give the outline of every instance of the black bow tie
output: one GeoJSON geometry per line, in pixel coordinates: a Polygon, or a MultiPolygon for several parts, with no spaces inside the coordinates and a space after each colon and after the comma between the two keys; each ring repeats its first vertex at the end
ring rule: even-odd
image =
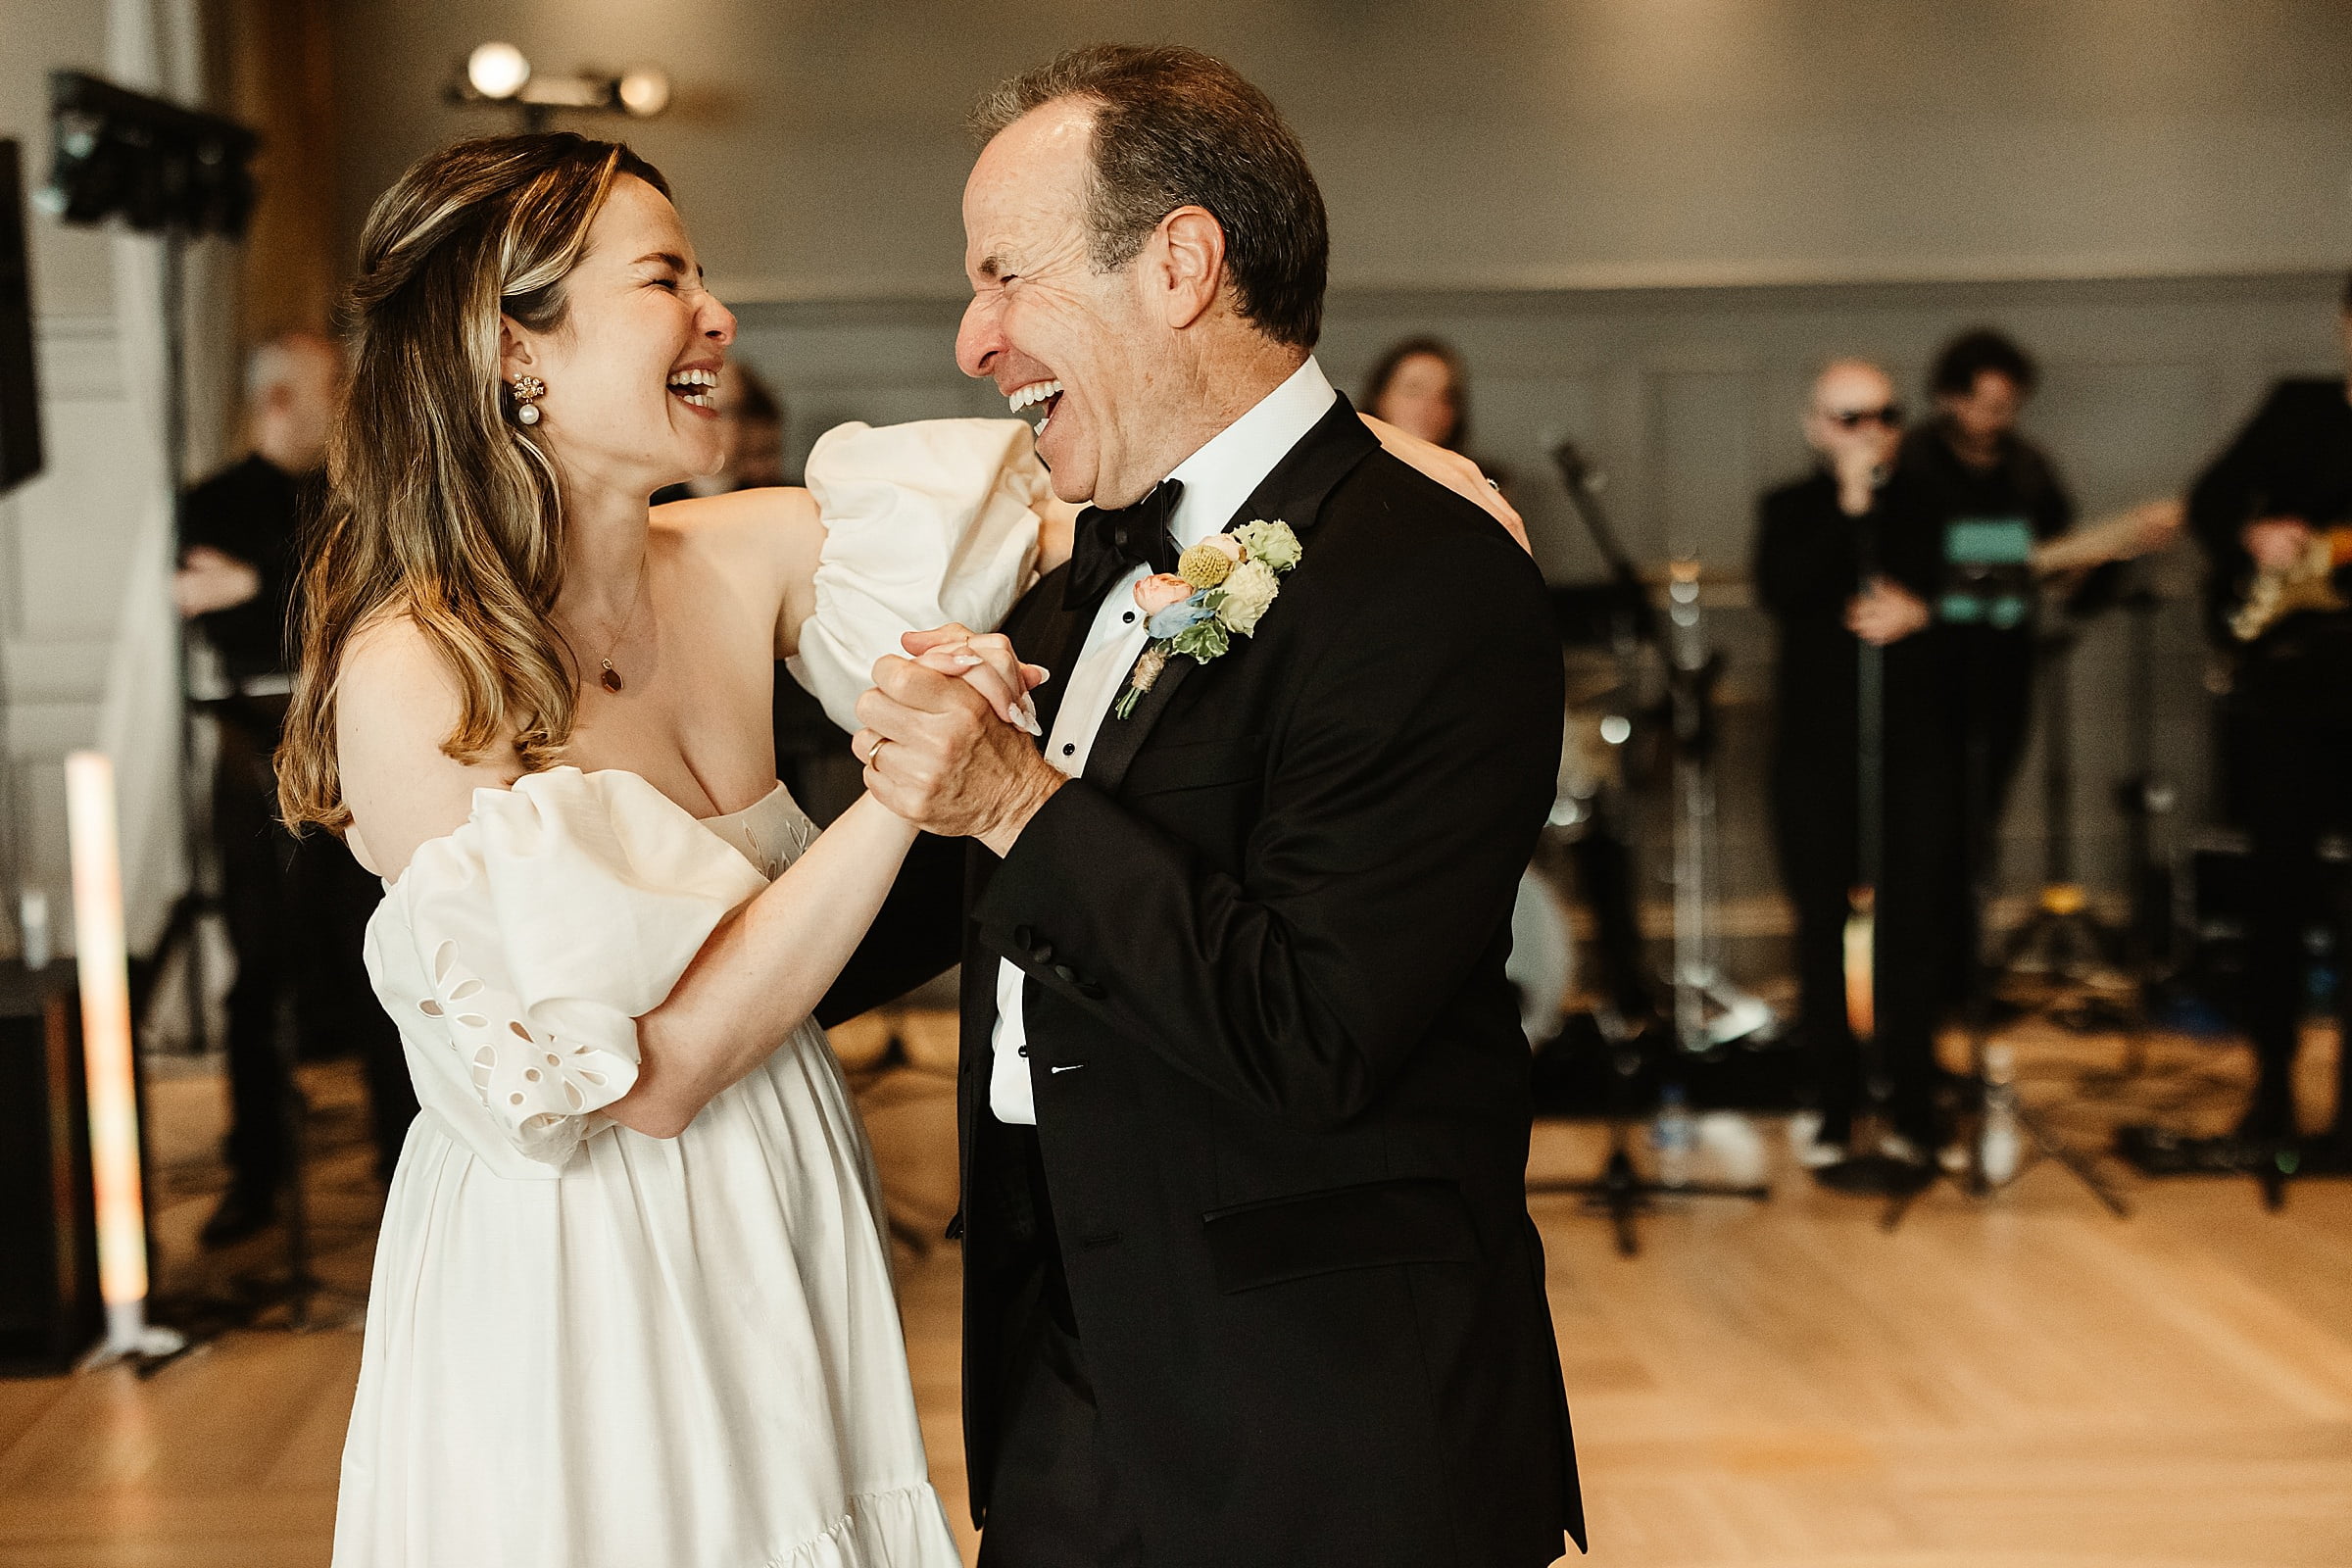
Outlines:
{"type": "Polygon", "coordinates": [[[1137,565],[1145,565],[1154,573],[1175,573],[1180,553],[1168,525],[1183,489],[1182,482],[1167,478],[1130,508],[1114,511],[1086,507],[1076,520],[1073,553],[1065,593],[1065,608],[1075,610],[1100,601],[1109,588],[1137,565]]]}

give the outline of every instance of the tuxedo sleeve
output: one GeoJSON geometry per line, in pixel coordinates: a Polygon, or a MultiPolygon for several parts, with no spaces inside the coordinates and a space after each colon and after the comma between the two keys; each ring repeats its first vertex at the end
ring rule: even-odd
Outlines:
{"type": "Polygon", "coordinates": [[[1476,542],[1448,544],[1428,572],[1366,571],[1346,588],[1328,646],[1298,650],[1303,669],[1269,756],[1265,802],[1237,877],[1209,864],[1189,845],[1083,780],[1061,788],[1025,828],[975,909],[981,942],[1217,1093],[1313,1127],[1341,1125],[1375,1102],[1509,920],[1515,888],[1553,795],[1562,724],[1561,665],[1540,578],[1523,554],[1484,529],[1476,542]]]}

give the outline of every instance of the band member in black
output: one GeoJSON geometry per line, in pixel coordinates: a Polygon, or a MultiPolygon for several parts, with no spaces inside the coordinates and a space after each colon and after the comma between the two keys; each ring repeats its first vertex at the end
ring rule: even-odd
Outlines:
{"type": "Polygon", "coordinates": [[[220,870],[222,910],[237,972],[227,999],[226,1052],[231,1114],[226,1150],[231,1184],[201,1234],[205,1245],[224,1247],[270,1224],[293,1156],[289,1133],[294,1089],[277,1035],[281,998],[291,994],[305,1054],[356,1047],[368,1072],[379,1172],[387,1177],[417,1106],[392,1027],[371,994],[361,960],[362,933],[382,889],[331,835],[314,835],[298,845],[277,819],[273,760],[290,691],[286,629],[302,533],[322,496],[324,446],[341,380],[341,351],[330,339],[294,333],[254,352],[246,376],[251,454],[191,489],[181,502],[174,601],[218,658],[218,689],[201,694],[219,726],[211,826],[220,870]]]}
{"type": "MultiPolygon", "coordinates": [[[[2188,522],[2208,556],[2211,631],[2235,663],[2226,728],[2229,808],[2251,838],[2250,952],[2243,1015],[2259,1063],[2256,1089],[2238,1131],[2251,1144],[2274,1145],[2296,1137],[2293,1074],[2305,999],[2306,935],[2314,926],[2332,919],[2341,942],[2352,924],[2328,888],[2317,848],[2323,835],[2352,827],[2352,579],[2327,531],[2352,519],[2352,387],[2342,377],[2283,379],[2191,491],[2188,522]],[[2310,579],[2303,602],[2264,625],[2230,623],[2263,577],[2310,579]]],[[[2352,1115],[2340,1086],[2330,1144],[2352,1152],[2352,1115]]],[[[2338,986],[2339,1015],[2352,1039],[2352,986],[2338,986]]],[[[2347,286],[2343,323],[2347,359],[2352,361],[2352,284],[2347,286]]],[[[2339,1054],[2339,1085],[2352,1084],[2352,1051],[2339,1054]]]]}
{"type": "Polygon", "coordinates": [[[1918,722],[1929,697],[1926,637],[1938,568],[1938,540],[1891,481],[1903,416],[1890,378],[1875,364],[1846,359],[1825,367],[1815,384],[1804,431],[1819,460],[1813,473],[1771,491],[1761,500],[1752,572],[1760,604],[1776,623],[1775,735],[1770,776],[1776,845],[1796,916],[1801,1028],[1809,1049],[1822,1122],[1807,1163],[1826,1164],[1845,1154],[1861,1088],[1859,1051],[1847,1018],[1842,937],[1852,889],[1859,875],[1858,653],[1864,642],[1886,649],[1886,747],[1879,791],[1889,808],[1877,889],[1876,1007],[1895,1128],[1921,1153],[1935,1147],[1935,1033],[1941,1003],[1940,908],[1965,895],[1955,831],[1957,792],[1932,729],[1918,722]]]}

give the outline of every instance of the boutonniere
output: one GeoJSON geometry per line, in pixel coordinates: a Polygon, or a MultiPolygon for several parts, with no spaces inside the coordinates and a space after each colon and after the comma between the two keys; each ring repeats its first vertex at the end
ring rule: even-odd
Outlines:
{"type": "Polygon", "coordinates": [[[1280,579],[1298,565],[1303,552],[1294,531],[1286,521],[1258,519],[1203,540],[1182,553],[1176,573],[1152,575],[1135,586],[1135,601],[1147,616],[1148,642],[1112,710],[1119,719],[1128,718],[1140,699],[1151,691],[1172,656],[1183,655],[1204,664],[1229,651],[1231,636],[1250,636],[1280,592],[1280,579]]]}

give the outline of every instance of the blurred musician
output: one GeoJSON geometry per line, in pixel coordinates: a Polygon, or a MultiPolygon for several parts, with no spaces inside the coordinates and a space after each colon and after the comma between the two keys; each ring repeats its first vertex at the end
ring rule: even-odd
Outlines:
{"type": "Polygon", "coordinates": [[[1934,1039],[1939,1001],[1938,909],[1958,896],[1957,795],[1932,726],[1921,722],[1930,672],[1925,633],[1940,565],[1936,535],[1905,502],[1894,470],[1903,418],[1891,379],[1874,364],[1845,359],[1827,366],[1817,379],[1803,428],[1820,461],[1812,473],[1762,498],[1752,567],[1758,600],[1777,627],[1776,732],[1770,774],[1777,847],[1797,920],[1801,1024],[1810,1051],[1823,1121],[1806,1162],[1825,1165],[1844,1152],[1861,1090],[1859,1054],[1845,1014],[1842,939],[1850,890],[1859,875],[1858,647],[1865,641],[1886,649],[1885,848],[1878,891],[1877,1011],[1892,1096],[1888,1111],[1899,1134],[1922,1155],[1936,1147],[1934,1039]]]}
{"type": "MultiPolygon", "coordinates": [[[[2076,508],[2049,457],[2017,429],[2020,416],[2037,386],[2038,370],[2021,348],[1997,331],[1980,328],[1961,334],[1942,349],[1930,375],[1936,417],[1905,438],[1897,461],[1909,493],[1936,538],[1946,541],[1952,524],[1973,521],[2021,521],[2034,542],[2051,540],[2073,527],[2076,508]]],[[[2030,598],[2027,616],[2011,625],[1938,623],[1932,637],[1945,671],[1950,738],[1962,750],[1973,737],[1984,745],[1981,785],[1989,793],[1979,803],[1984,847],[1991,845],[2023,750],[2030,715],[2035,630],[2030,598]]],[[[1964,900],[1954,941],[1967,956],[1975,954],[1974,914],[1964,900]]],[[[1954,974],[1950,999],[1958,1001],[1966,978],[1954,974]]]]}
{"type": "Polygon", "coordinates": [[[388,1175],[417,1105],[390,1023],[374,1001],[360,958],[365,924],[382,891],[332,836],[316,835],[298,844],[277,821],[273,758],[288,699],[287,623],[303,530],[321,499],[327,427],[340,394],[343,358],[332,340],[296,333],[261,346],[249,361],[246,389],[251,455],[191,489],[181,503],[173,599],[219,659],[225,690],[207,704],[218,722],[219,747],[212,812],[224,916],[237,972],[227,1000],[230,1187],[201,1234],[206,1246],[227,1245],[271,1222],[292,1156],[288,1120],[294,1090],[276,1033],[281,996],[291,987],[305,1055],[357,1046],[368,1074],[380,1174],[388,1175]]]}
{"type": "MultiPolygon", "coordinates": [[[[2245,1024],[2255,1048],[2259,1079],[2238,1135],[2252,1145],[2275,1145],[2296,1136],[2293,1074],[2305,999],[2305,933],[2315,922],[2334,920],[2341,940],[2352,928],[2340,909],[2328,910],[2317,842],[2325,832],[2352,827],[2352,586],[2343,564],[2352,557],[2352,406],[2346,378],[2283,379],[2190,493],[2189,521],[2209,560],[2209,596],[2216,639],[2235,656],[2230,739],[2233,805],[2252,841],[2250,949],[2245,1024]]],[[[2352,1153],[2352,1051],[2339,1049],[2339,1094],[2330,1141],[2337,1153],[2352,1153]]],[[[2352,1040],[2352,984],[2339,984],[2336,997],[2345,1039],[2352,1040]]],[[[2347,285],[2342,325],[2346,358],[2352,361],[2352,284],[2347,285]]]]}
{"type": "Polygon", "coordinates": [[[1468,434],[1467,370],[1461,356],[1450,345],[1436,337],[1418,336],[1395,344],[1382,356],[1367,380],[1362,408],[1416,437],[1457,452],[1464,450],[1468,434]]]}

